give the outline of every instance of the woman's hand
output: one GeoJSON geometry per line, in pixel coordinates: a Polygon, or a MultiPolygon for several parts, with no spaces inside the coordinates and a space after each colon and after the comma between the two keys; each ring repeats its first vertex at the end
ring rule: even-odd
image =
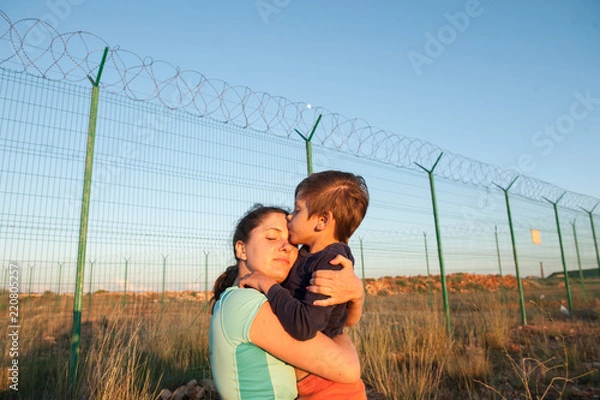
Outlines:
{"type": "Polygon", "coordinates": [[[351,302],[364,301],[364,293],[362,281],[354,274],[352,262],[348,259],[338,254],[334,259],[330,261],[330,264],[343,266],[341,270],[321,270],[314,272],[310,282],[311,286],[306,287],[308,291],[325,295],[330,296],[328,299],[319,300],[314,302],[313,305],[323,306],[327,306],[345,303],[351,301],[351,302]]]}

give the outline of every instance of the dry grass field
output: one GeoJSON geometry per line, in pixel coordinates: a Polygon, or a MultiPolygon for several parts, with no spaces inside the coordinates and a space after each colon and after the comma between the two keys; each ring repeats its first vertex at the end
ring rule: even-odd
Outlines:
{"type": "MultiPolygon", "coordinates": [[[[360,323],[349,331],[359,352],[369,399],[600,399],[600,279],[586,280],[587,301],[583,300],[578,280],[571,282],[574,310],[572,317],[559,311],[561,305],[566,305],[566,290],[561,281],[523,280],[528,324],[522,327],[518,295],[514,278],[458,274],[448,276],[452,333],[448,336],[438,282],[439,277],[433,279],[434,292],[430,294],[425,277],[392,277],[367,281],[367,297],[364,315],[360,323]]],[[[4,336],[0,341],[4,348],[0,360],[4,366],[0,386],[0,398],[43,399],[158,399],[163,388],[173,392],[193,379],[205,390],[203,398],[219,399],[210,389],[208,342],[209,313],[204,293],[167,293],[166,303],[162,305],[160,293],[128,293],[125,306],[122,293],[95,293],[91,299],[86,295],[84,301],[79,378],[73,390],[69,391],[68,371],[73,300],[72,296],[49,293],[19,297],[19,393],[9,389],[9,341],[4,336]]],[[[0,319],[0,327],[5,333],[8,328],[8,304],[3,299],[0,309],[7,317],[0,319]]]]}

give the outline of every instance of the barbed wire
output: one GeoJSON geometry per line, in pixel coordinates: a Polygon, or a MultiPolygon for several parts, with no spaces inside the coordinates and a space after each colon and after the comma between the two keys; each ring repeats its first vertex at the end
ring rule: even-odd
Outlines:
{"type": "Polygon", "coordinates": [[[509,193],[542,202],[544,197],[554,201],[566,192],[560,203],[561,207],[591,210],[600,200],[587,195],[566,191],[550,183],[522,175],[518,170],[507,170],[447,151],[421,139],[403,136],[373,126],[363,119],[357,118],[352,119],[321,107],[309,108],[307,103],[291,101],[281,96],[275,96],[243,86],[233,86],[220,79],[208,78],[200,72],[181,69],[167,62],[139,56],[131,51],[110,45],[97,35],[82,31],[61,33],[43,20],[28,18],[13,22],[0,10],[0,45],[0,67],[55,81],[81,82],[96,76],[105,46],[109,49],[100,85],[102,89],[114,93],[122,93],[136,101],[155,101],[172,110],[182,110],[192,115],[206,117],[242,128],[265,132],[281,137],[298,139],[294,131],[309,132],[320,114],[322,118],[312,141],[324,147],[404,168],[421,171],[416,163],[430,169],[442,152],[444,153],[433,174],[439,177],[476,186],[490,187],[494,183],[505,188],[518,176],[509,193]]]}

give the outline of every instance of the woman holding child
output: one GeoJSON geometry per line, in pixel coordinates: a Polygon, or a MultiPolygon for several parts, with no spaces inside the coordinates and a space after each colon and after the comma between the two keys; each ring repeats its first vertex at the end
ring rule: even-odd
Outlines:
{"type": "MultiPolygon", "coordinates": [[[[274,207],[255,206],[239,222],[233,237],[233,246],[236,264],[228,268],[215,282],[210,333],[210,358],[214,381],[218,391],[224,399],[294,399],[299,395],[294,367],[322,377],[328,380],[345,384],[353,384],[360,380],[360,364],[354,346],[346,334],[337,335],[332,339],[319,332],[314,338],[304,341],[295,340],[286,332],[268,304],[266,296],[254,289],[240,287],[240,281],[249,274],[256,273],[264,274],[280,284],[286,278],[298,255],[298,249],[289,243],[286,210],[274,207]]],[[[364,294],[361,282],[354,275],[347,259],[338,256],[331,264],[342,264],[345,268],[339,272],[329,272],[335,275],[334,287],[327,289],[310,287],[310,290],[334,296],[326,302],[334,304],[352,301],[362,304],[364,294]]],[[[300,399],[317,398],[304,396],[300,389],[300,399]]]]}

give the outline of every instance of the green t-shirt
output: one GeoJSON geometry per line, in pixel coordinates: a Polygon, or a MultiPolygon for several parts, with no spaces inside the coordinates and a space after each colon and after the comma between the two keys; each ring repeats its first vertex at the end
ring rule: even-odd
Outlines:
{"type": "Polygon", "coordinates": [[[250,399],[264,400],[269,399],[295,399],[297,395],[297,389],[294,368],[271,355],[252,343],[249,336],[250,327],[260,307],[267,299],[263,294],[253,289],[234,287],[230,287],[221,295],[220,300],[216,302],[210,325],[210,360],[213,379],[220,396],[225,400],[250,399]]]}

